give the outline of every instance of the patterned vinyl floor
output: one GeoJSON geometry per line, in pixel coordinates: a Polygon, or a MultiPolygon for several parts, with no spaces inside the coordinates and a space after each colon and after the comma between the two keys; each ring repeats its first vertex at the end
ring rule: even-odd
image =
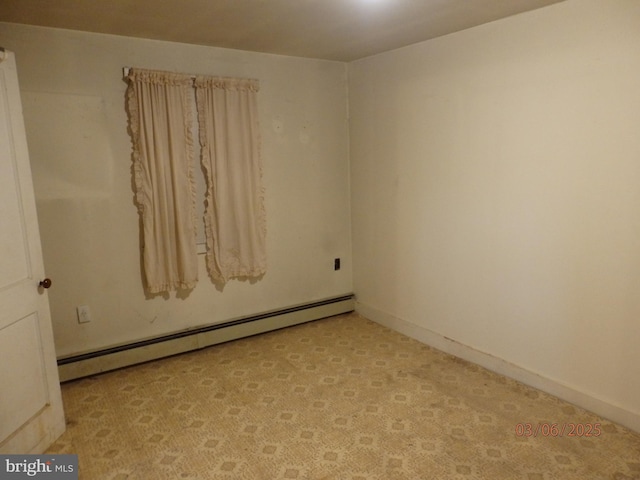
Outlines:
{"type": "Polygon", "coordinates": [[[230,479],[383,480],[404,479],[517,480],[586,479],[640,480],[640,435],[541,392],[435,350],[351,313],[205,349],[203,350],[64,384],[63,395],[69,429],[47,452],[79,454],[81,480],[166,479],[230,479]]]}

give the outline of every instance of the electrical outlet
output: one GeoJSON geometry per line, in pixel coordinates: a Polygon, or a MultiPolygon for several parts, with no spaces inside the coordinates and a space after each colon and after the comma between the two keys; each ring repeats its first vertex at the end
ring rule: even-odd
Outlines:
{"type": "Polygon", "coordinates": [[[334,270],[340,270],[341,266],[341,262],[340,258],[335,258],[334,261],[334,270]]]}
{"type": "Polygon", "coordinates": [[[87,323],[91,322],[91,313],[88,305],[79,305],[81,306],[77,306],[77,313],[78,323],[87,323]]]}

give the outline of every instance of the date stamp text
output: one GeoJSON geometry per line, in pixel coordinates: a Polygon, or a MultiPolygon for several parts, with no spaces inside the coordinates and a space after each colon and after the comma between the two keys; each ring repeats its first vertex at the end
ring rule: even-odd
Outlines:
{"type": "Polygon", "coordinates": [[[534,424],[530,423],[518,423],[515,427],[515,434],[519,437],[598,437],[602,434],[601,423],[538,423],[534,424]]]}

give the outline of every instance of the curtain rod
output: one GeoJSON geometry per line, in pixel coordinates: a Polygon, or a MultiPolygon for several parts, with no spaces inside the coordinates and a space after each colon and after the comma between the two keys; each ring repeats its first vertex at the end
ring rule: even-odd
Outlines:
{"type": "MultiPolygon", "coordinates": [[[[232,77],[219,76],[211,75],[207,75],[201,74],[200,76],[204,77],[213,78],[218,78],[234,80],[239,80],[232,77]]],[[[123,69],[123,78],[128,78],[131,71],[134,67],[125,66],[123,69]]],[[[259,85],[259,80],[254,78],[242,78],[241,80],[253,82],[257,82],[259,85]]],[[[190,74],[181,74],[190,77],[191,80],[194,80],[199,76],[194,74],[188,75],[190,74]]],[[[169,73],[180,74],[180,72],[174,72],[166,71],[169,73]]]]}
{"type": "MultiPolygon", "coordinates": [[[[130,67],[127,66],[123,67],[123,75],[125,78],[129,76],[129,74],[133,67],[130,67]]],[[[192,80],[196,78],[196,75],[188,75],[192,80]]],[[[167,72],[170,73],[178,73],[176,72],[167,72]]]]}

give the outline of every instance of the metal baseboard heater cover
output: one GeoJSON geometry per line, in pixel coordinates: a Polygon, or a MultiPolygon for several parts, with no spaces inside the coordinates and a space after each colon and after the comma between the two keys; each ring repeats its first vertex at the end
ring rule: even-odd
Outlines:
{"type": "Polygon", "coordinates": [[[129,343],[114,346],[58,359],[58,369],[61,382],[72,380],[125,367],[226,342],[287,327],[353,311],[355,307],[354,296],[350,294],[240,318],[221,323],[208,325],[129,343]]]}

